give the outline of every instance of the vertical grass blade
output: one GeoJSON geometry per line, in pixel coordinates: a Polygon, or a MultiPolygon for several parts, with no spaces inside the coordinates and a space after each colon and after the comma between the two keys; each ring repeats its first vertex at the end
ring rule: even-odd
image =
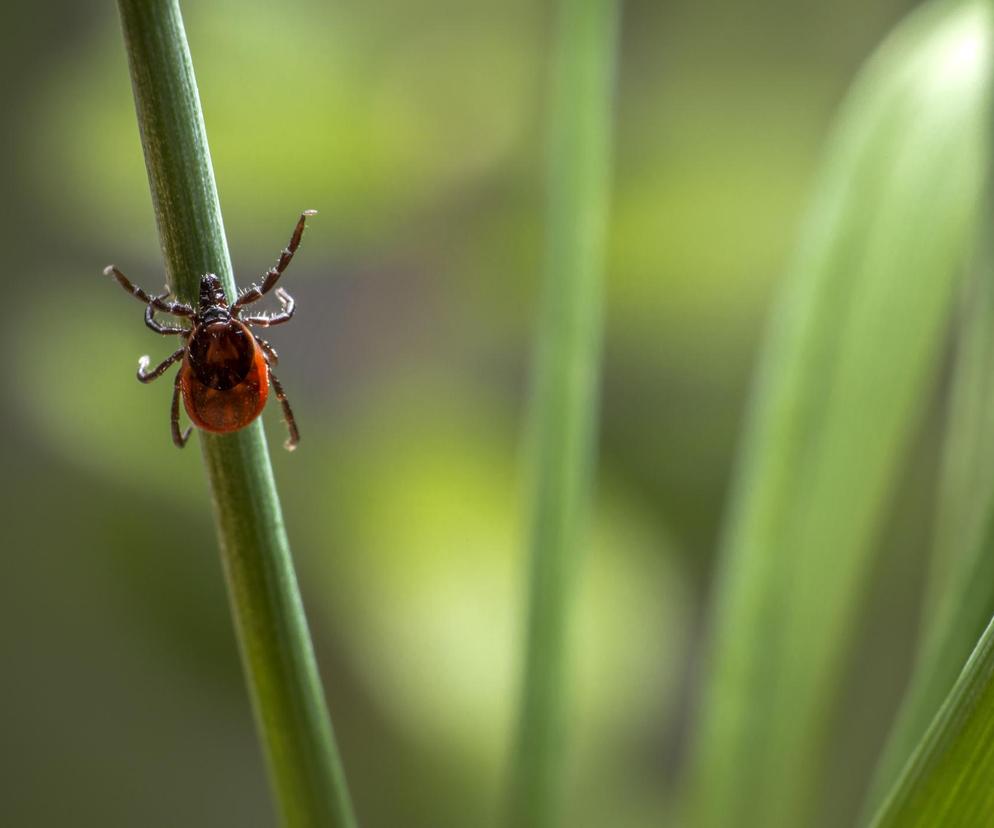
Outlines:
{"type": "MultiPolygon", "coordinates": [[[[201,446],[213,497],[215,516],[238,640],[258,726],[283,822],[289,826],[352,826],[354,822],[342,766],[336,750],[293,567],[261,423],[257,420],[250,428],[225,436],[201,434],[201,446]]],[[[220,275],[230,298],[235,289],[192,64],[177,0],[119,0],[139,125],[169,284],[182,301],[196,303],[199,276],[209,271],[220,275]]]]}
{"type": "Polygon", "coordinates": [[[519,828],[550,826],[559,822],[562,774],[566,747],[568,640],[567,619],[584,539],[597,418],[601,335],[601,299],[609,199],[612,110],[619,11],[615,0],[560,0],[553,60],[548,147],[546,255],[529,424],[529,457],[531,477],[529,539],[531,563],[527,645],[519,725],[511,777],[510,824],[519,828]]]}
{"type": "Polygon", "coordinates": [[[988,88],[987,5],[979,0],[933,3],[916,11],[878,51],[861,74],[842,109],[764,351],[723,542],[719,584],[715,595],[714,644],[693,769],[693,818],[695,825],[775,828],[811,824],[828,732],[865,584],[875,556],[876,541],[909,444],[927,407],[939,364],[957,280],[972,241],[984,176],[984,121],[988,88]]]}

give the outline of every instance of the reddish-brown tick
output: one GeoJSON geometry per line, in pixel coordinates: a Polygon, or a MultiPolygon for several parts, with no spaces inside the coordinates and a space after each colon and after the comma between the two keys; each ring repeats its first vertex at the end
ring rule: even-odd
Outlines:
{"type": "Polygon", "coordinates": [[[294,300],[281,287],[274,291],[282,307],[278,313],[240,316],[242,309],[260,299],[273,289],[299,246],[307,217],[317,212],[310,209],[301,214],[288,245],[282,252],[276,265],[265,274],[260,285],[253,285],[240,292],[235,302],[229,306],[219,277],[209,273],[201,276],[199,301],[196,310],[189,305],[169,300],[170,290],[153,297],[133,283],[113,265],[103,271],[114,278],[123,288],[146,305],[145,324],[158,334],[179,336],[185,343],[165,360],[149,372],[149,356],[140,357],[137,378],[144,383],[152,382],[178,361],[183,360],[174,383],[171,414],[172,437],[175,444],[182,449],[192,429],[181,432],[179,424],[179,396],[193,424],[206,431],[224,433],[241,429],[258,417],[267,402],[270,384],[281,404],[289,432],[286,448],[293,451],[299,441],[299,431],[282,387],[272,370],[279,358],[271,345],[252,331],[249,326],[268,327],[290,321],[294,312],[294,300]],[[190,320],[190,326],[164,326],[154,317],[157,311],[190,320]]]}

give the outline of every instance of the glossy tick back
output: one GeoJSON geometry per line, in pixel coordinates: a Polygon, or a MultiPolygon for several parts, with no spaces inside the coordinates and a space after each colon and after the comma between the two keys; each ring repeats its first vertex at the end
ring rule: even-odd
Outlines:
{"type": "Polygon", "coordinates": [[[260,299],[273,289],[299,246],[307,217],[317,212],[309,209],[301,214],[287,247],[282,252],[276,265],[265,274],[260,285],[253,285],[240,292],[236,301],[229,306],[219,278],[212,273],[201,276],[199,301],[196,310],[189,305],[171,300],[169,290],[153,297],[134,284],[113,265],[105,269],[124,289],[146,305],[145,324],[158,334],[179,336],[185,344],[152,370],[148,370],[149,356],[140,357],[137,377],[141,382],[148,383],[162,375],[174,362],[183,361],[174,383],[171,416],[172,437],[175,444],[182,449],[192,429],[181,432],[179,424],[179,400],[181,395],[188,415],[193,424],[206,431],[224,433],[241,429],[258,417],[267,402],[270,384],[281,404],[289,432],[286,448],[293,451],[299,441],[299,431],[282,387],[272,370],[279,358],[271,345],[252,331],[251,326],[268,327],[290,321],[294,312],[294,299],[281,288],[274,290],[282,308],[275,314],[241,315],[242,309],[260,299]],[[189,320],[189,326],[165,326],[154,317],[157,311],[189,320]]]}

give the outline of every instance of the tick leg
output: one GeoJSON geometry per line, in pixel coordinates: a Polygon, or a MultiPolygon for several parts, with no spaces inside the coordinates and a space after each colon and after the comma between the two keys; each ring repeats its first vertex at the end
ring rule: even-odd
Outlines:
{"type": "Polygon", "coordinates": [[[282,288],[277,288],[275,293],[281,304],[281,311],[272,315],[266,314],[259,314],[242,317],[242,321],[247,324],[258,325],[262,327],[268,327],[277,325],[289,321],[293,316],[295,309],[295,303],[292,297],[282,288]]]}
{"type": "Polygon", "coordinates": [[[300,216],[287,247],[282,251],[276,265],[268,270],[264,276],[261,285],[253,285],[241,292],[231,308],[235,313],[239,309],[260,299],[272,289],[292,259],[300,243],[307,217],[316,214],[316,210],[306,210],[300,216]]]}
{"type": "Polygon", "coordinates": [[[147,371],[148,366],[150,361],[148,355],[140,357],[137,377],[140,382],[148,383],[154,380],[160,376],[174,363],[182,358],[186,350],[186,345],[176,350],[176,351],[151,371],[147,371]]]}
{"type": "Polygon", "coordinates": [[[189,328],[163,325],[156,320],[154,316],[156,310],[155,301],[164,300],[169,294],[166,292],[156,297],[146,306],[145,319],[145,325],[155,332],[164,335],[187,335],[191,332],[189,328]]]}
{"type": "Polygon", "coordinates": [[[180,385],[182,375],[178,372],[174,384],[171,409],[171,431],[174,444],[179,448],[183,448],[188,440],[192,431],[192,426],[187,428],[185,432],[181,432],[179,422],[180,414],[179,403],[181,390],[180,385]]]}
{"type": "Polygon", "coordinates": [[[140,287],[134,284],[114,266],[111,265],[104,269],[104,274],[115,278],[122,288],[142,302],[147,305],[154,305],[155,309],[162,312],[180,316],[192,318],[195,314],[193,308],[187,304],[176,302],[167,302],[164,296],[152,297],[140,287]]]}
{"type": "Polygon", "coordinates": [[[274,366],[278,364],[279,357],[277,352],[269,342],[253,333],[255,339],[265,353],[267,362],[270,365],[274,366]]]}
{"type": "Polygon", "coordinates": [[[282,386],[273,372],[271,366],[267,363],[270,382],[282,407],[285,419],[289,432],[289,436],[284,445],[288,451],[293,451],[298,444],[300,438],[295,419],[282,386]]]}

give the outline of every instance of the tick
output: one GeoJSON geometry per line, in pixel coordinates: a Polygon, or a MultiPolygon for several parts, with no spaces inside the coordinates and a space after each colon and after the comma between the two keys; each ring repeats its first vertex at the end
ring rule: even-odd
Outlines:
{"type": "Polygon", "coordinates": [[[292,452],[299,442],[299,434],[293,414],[283,389],[273,371],[279,356],[270,344],[251,330],[251,326],[269,327],[285,323],[293,317],[295,306],[293,298],[281,287],[274,290],[282,308],[275,314],[242,314],[243,309],[259,300],[272,290],[291,261],[301,241],[307,217],[315,214],[314,209],[301,213],[287,247],[282,251],[276,265],[266,272],[259,286],[255,284],[239,292],[237,299],[229,306],[220,279],[212,272],[201,276],[197,308],[170,299],[170,290],[153,297],[134,284],[112,264],[104,270],[105,275],[113,276],[125,290],[146,305],[145,325],[160,335],[181,337],[184,344],[152,370],[148,370],[149,356],[140,357],[137,378],[144,384],[161,377],[175,362],[183,361],[174,381],[171,411],[172,440],[178,448],[184,447],[192,430],[180,431],[179,400],[181,395],[188,415],[194,425],[209,432],[226,433],[244,428],[259,416],[265,406],[271,385],[282,407],[289,434],[285,447],[292,452]],[[189,326],[162,325],[156,317],[157,311],[189,320],[189,326]]]}

